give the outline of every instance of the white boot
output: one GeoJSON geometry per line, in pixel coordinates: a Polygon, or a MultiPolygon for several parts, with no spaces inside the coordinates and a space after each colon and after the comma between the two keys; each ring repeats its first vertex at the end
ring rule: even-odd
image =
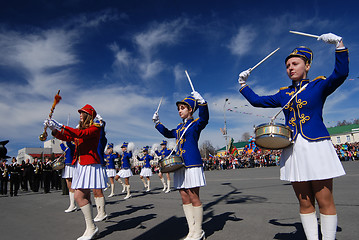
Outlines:
{"type": "Polygon", "coordinates": [[[108,217],[105,211],[105,198],[103,197],[94,197],[95,201],[97,210],[97,215],[94,219],[94,222],[99,222],[104,220],[108,217]]]}
{"type": "Polygon", "coordinates": [[[69,192],[70,203],[70,207],[69,205],[68,209],[65,210],[65,213],[67,213],[75,211],[77,208],[75,204],[74,196],[74,192],[69,192]]]}
{"type": "Polygon", "coordinates": [[[194,222],[193,207],[191,203],[189,204],[183,204],[183,210],[185,214],[186,219],[188,224],[188,227],[189,231],[185,239],[183,240],[191,240],[194,232],[194,222]]]}
{"type": "Polygon", "coordinates": [[[202,205],[200,206],[195,206],[193,207],[194,225],[194,232],[192,236],[192,240],[200,240],[205,239],[205,233],[202,229],[203,215],[203,207],[202,205]]]}
{"type": "Polygon", "coordinates": [[[150,179],[148,179],[147,182],[147,187],[146,192],[149,192],[151,190],[150,187],[150,179]]]}
{"type": "Polygon", "coordinates": [[[111,192],[109,196],[108,197],[110,198],[114,196],[114,191],[115,185],[113,184],[111,184],[111,192]]]}
{"type": "Polygon", "coordinates": [[[144,189],[148,188],[147,187],[147,186],[146,182],[144,178],[142,178],[141,181],[142,181],[144,185],[144,189]]]}
{"type": "Polygon", "coordinates": [[[130,190],[130,185],[126,185],[127,195],[123,198],[126,199],[127,199],[131,197],[130,190]]]}
{"type": "Polygon", "coordinates": [[[122,187],[123,186],[122,192],[123,194],[126,190],[126,186],[122,181],[120,178],[117,180],[120,184],[121,182],[122,187]]]}
{"type": "Polygon", "coordinates": [[[300,214],[300,216],[302,224],[307,240],[318,240],[318,225],[317,218],[315,210],[314,212],[307,214],[300,214]]]}
{"type": "Polygon", "coordinates": [[[108,187],[110,187],[110,185],[107,181],[106,185],[106,189],[105,187],[104,191],[107,191],[108,187]]]}
{"type": "Polygon", "coordinates": [[[170,179],[167,179],[167,191],[166,189],[165,193],[169,193],[171,190],[171,183],[170,179]]]}
{"type": "Polygon", "coordinates": [[[328,215],[320,214],[321,231],[322,235],[322,240],[335,240],[337,227],[337,215],[328,215]]]}
{"type": "Polygon", "coordinates": [[[89,203],[82,207],[81,208],[82,212],[84,216],[86,225],[86,229],[83,235],[76,240],[88,240],[92,239],[98,234],[99,230],[95,225],[93,221],[92,207],[90,203],[89,203]]]}
{"type": "Polygon", "coordinates": [[[167,186],[166,185],[164,178],[160,178],[161,181],[163,185],[163,190],[161,191],[166,191],[167,186]]]}

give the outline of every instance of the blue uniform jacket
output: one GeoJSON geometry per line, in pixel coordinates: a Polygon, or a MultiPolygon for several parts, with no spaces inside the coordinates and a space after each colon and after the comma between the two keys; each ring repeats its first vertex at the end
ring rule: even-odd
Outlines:
{"type": "Polygon", "coordinates": [[[66,142],[67,147],[66,148],[65,144],[61,143],[60,146],[63,151],[67,151],[65,153],[65,163],[66,165],[70,165],[72,164],[73,156],[75,148],[75,145],[74,144],[70,142],[66,142]]]}
{"type": "Polygon", "coordinates": [[[117,157],[118,159],[118,154],[116,153],[112,153],[110,154],[105,154],[104,157],[105,155],[106,167],[108,169],[115,169],[115,161],[114,161],[117,157]]]}
{"type": "Polygon", "coordinates": [[[202,166],[202,160],[198,146],[198,142],[201,132],[205,127],[208,123],[209,117],[208,106],[206,101],[204,104],[199,104],[199,118],[195,119],[192,118],[179,124],[176,129],[168,130],[161,122],[157,123],[155,127],[164,137],[169,138],[176,138],[177,142],[185,129],[192,122],[193,122],[186,132],[184,136],[180,141],[177,148],[176,155],[182,156],[184,160],[184,164],[186,168],[202,166]]]}
{"type": "Polygon", "coordinates": [[[104,159],[104,151],[107,143],[107,139],[105,135],[105,127],[104,125],[99,128],[101,128],[99,144],[98,145],[98,153],[100,157],[101,165],[104,166],[106,165],[106,163],[104,159]]]}
{"type": "Polygon", "coordinates": [[[132,152],[131,151],[129,152],[123,152],[121,156],[121,168],[126,169],[130,169],[131,167],[130,160],[132,156],[132,152]]]}
{"type": "Polygon", "coordinates": [[[153,156],[149,155],[148,153],[147,155],[144,155],[141,159],[140,157],[139,161],[145,161],[145,163],[144,167],[147,168],[151,168],[150,161],[154,159],[153,156]]]}
{"type": "Polygon", "coordinates": [[[344,82],[348,75],[349,71],[349,64],[348,49],[344,49],[340,50],[336,50],[335,59],[335,68],[333,72],[328,78],[322,77],[318,77],[311,81],[305,79],[301,80],[298,86],[290,85],[292,86],[281,88],[275,95],[265,96],[259,96],[253,92],[249,86],[245,85],[240,90],[241,94],[248,100],[250,104],[256,107],[272,108],[277,107],[283,107],[300,88],[307,83],[309,83],[305,89],[294,98],[291,104],[283,109],[283,112],[285,116],[285,124],[293,130],[293,140],[295,140],[299,133],[306,139],[309,141],[317,141],[325,139],[330,139],[330,135],[327,130],[324,124],[322,115],[323,107],[327,97],[332,93],[344,82]]]}
{"type": "Polygon", "coordinates": [[[163,148],[165,149],[162,149],[159,151],[156,150],[155,152],[157,155],[158,156],[162,159],[168,156],[171,152],[172,151],[167,148],[163,148]]]}

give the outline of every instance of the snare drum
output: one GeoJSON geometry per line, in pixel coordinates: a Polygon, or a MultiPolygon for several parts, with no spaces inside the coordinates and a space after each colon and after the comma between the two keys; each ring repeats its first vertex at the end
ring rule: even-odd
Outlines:
{"type": "Polygon", "coordinates": [[[173,172],[183,167],[184,166],[183,159],[181,156],[176,155],[172,155],[160,160],[159,161],[159,165],[162,173],[173,172]]]}
{"type": "Polygon", "coordinates": [[[255,142],[258,146],[263,148],[276,150],[285,148],[289,146],[292,142],[292,132],[291,128],[283,124],[277,123],[270,123],[268,124],[264,124],[258,125],[255,129],[255,142]]]}
{"type": "Polygon", "coordinates": [[[64,168],[65,166],[64,159],[59,158],[55,160],[52,164],[52,169],[55,170],[60,170],[64,168]]]}

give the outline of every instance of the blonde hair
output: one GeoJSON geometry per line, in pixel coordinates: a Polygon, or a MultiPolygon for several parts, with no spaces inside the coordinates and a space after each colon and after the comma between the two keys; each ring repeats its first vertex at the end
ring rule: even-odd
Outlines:
{"type": "Polygon", "coordinates": [[[93,121],[92,116],[91,116],[87,113],[83,111],[82,110],[80,114],[82,113],[84,114],[84,118],[82,122],[80,119],[79,124],[79,128],[77,129],[81,129],[79,130],[85,129],[89,127],[93,124],[93,121]]]}

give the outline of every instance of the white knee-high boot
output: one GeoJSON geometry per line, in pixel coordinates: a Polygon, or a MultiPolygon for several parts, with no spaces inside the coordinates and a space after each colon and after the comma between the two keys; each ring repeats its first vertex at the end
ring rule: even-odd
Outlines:
{"type": "Polygon", "coordinates": [[[75,204],[74,193],[75,192],[69,192],[70,206],[64,211],[67,213],[75,211],[77,208],[75,204]]]}
{"type": "Polygon", "coordinates": [[[127,195],[123,198],[126,199],[127,199],[131,197],[130,190],[130,185],[126,185],[127,195]]]}
{"type": "Polygon", "coordinates": [[[120,183],[121,183],[122,187],[123,187],[122,192],[123,194],[126,190],[126,186],[123,181],[119,178],[117,181],[120,183]]]}
{"type": "Polygon", "coordinates": [[[150,179],[148,179],[147,182],[147,187],[146,192],[149,192],[150,190],[150,179]]]}
{"type": "Polygon", "coordinates": [[[171,190],[171,183],[170,179],[167,179],[167,191],[166,189],[165,193],[169,193],[171,190]]]}
{"type": "Polygon", "coordinates": [[[191,240],[194,232],[194,223],[195,225],[194,218],[193,207],[191,203],[189,204],[183,204],[183,210],[185,214],[186,219],[188,224],[188,227],[189,231],[185,239],[183,240],[191,240]]]}
{"type": "Polygon", "coordinates": [[[143,178],[140,180],[143,182],[145,190],[147,187],[146,180],[143,178]]]}
{"type": "Polygon", "coordinates": [[[83,235],[76,240],[88,240],[93,239],[93,237],[97,234],[99,230],[98,229],[95,225],[93,220],[92,207],[90,203],[89,203],[82,207],[81,208],[82,212],[84,216],[86,225],[86,229],[83,235]]]}
{"type": "Polygon", "coordinates": [[[198,240],[205,239],[205,233],[202,229],[203,215],[203,207],[202,205],[200,206],[195,206],[193,207],[194,223],[194,232],[192,236],[192,239],[194,240],[198,240]]]}
{"type": "Polygon", "coordinates": [[[161,191],[166,191],[167,186],[166,185],[164,178],[162,178],[160,179],[163,185],[163,190],[161,191]]]}
{"type": "Polygon", "coordinates": [[[115,185],[111,183],[111,192],[109,196],[108,197],[110,198],[114,196],[114,191],[115,185]]]}
{"type": "Polygon", "coordinates": [[[307,238],[307,240],[318,240],[318,223],[317,218],[315,210],[314,212],[307,214],[300,214],[300,216],[303,228],[307,238]]]}
{"type": "Polygon", "coordinates": [[[94,222],[99,222],[104,220],[108,217],[105,211],[105,198],[103,197],[94,197],[95,201],[97,210],[97,215],[94,219],[94,222]]]}
{"type": "Polygon", "coordinates": [[[337,227],[337,215],[328,215],[320,214],[321,230],[322,236],[322,240],[335,240],[337,227]]]}

